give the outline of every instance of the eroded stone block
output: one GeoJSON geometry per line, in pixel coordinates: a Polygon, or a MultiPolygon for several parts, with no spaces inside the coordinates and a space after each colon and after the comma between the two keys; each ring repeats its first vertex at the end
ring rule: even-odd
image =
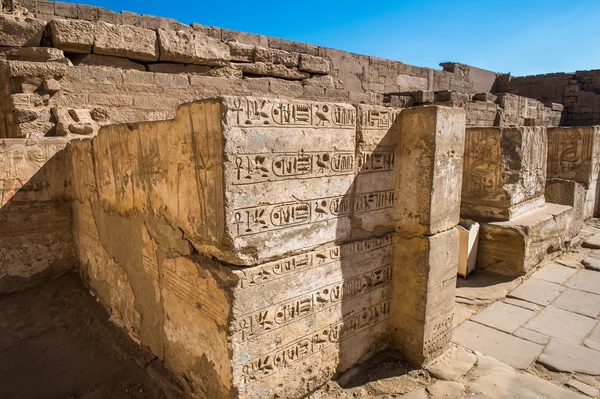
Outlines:
{"type": "Polygon", "coordinates": [[[453,228],[459,221],[464,143],[465,125],[465,114],[463,109],[435,106],[404,109],[398,119],[399,132],[398,160],[400,164],[398,178],[398,196],[395,211],[397,219],[396,225],[399,230],[419,235],[432,235],[453,228]]]}
{"type": "Polygon", "coordinates": [[[586,189],[584,184],[572,180],[556,179],[549,179],[546,181],[545,194],[545,198],[548,203],[552,203],[570,206],[573,208],[572,219],[572,229],[573,235],[577,235],[583,226],[583,221],[593,215],[585,215],[585,209],[586,189]]]}
{"type": "Polygon", "coordinates": [[[81,53],[87,53],[91,52],[94,39],[94,25],[92,22],[77,20],[53,19],[49,24],[51,29],[53,46],[68,52],[81,53]]]}
{"type": "Polygon", "coordinates": [[[40,46],[42,36],[47,22],[41,20],[20,16],[15,16],[7,14],[0,14],[0,46],[40,46]]]}
{"type": "Polygon", "coordinates": [[[188,32],[162,29],[158,29],[158,36],[160,48],[160,61],[219,66],[224,66],[231,58],[229,46],[219,40],[210,37],[199,31],[188,32]]]}
{"type": "Polygon", "coordinates": [[[486,223],[481,224],[477,261],[478,267],[508,275],[519,275],[523,274],[544,259],[554,253],[558,253],[567,248],[573,236],[572,227],[572,207],[563,205],[548,203],[510,221],[486,223]]]}
{"type": "Polygon", "coordinates": [[[546,131],[543,127],[523,127],[519,128],[468,128],[466,132],[461,211],[461,216],[497,220],[509,220],[526,212],[540,207],[544,202],[544,191],[546,175],[546,150],[547,146],[546,131]]]}
{"type": "Polygon", "coordinates": [[[95,24],[93,53],[129,58],[134,60],[147,61],[156,61],[159,56],[159,51],[156,31],[129,25],[114,25],[100,21],[95,24]]]}
{"type": "Polygon", "coordinates": [[[548,150],[547,173],[547,178],[555,178],[566,179],[588,184],[595,182],[598,179],[600,171],[600,126],[591,126],[589,127],[564,127],[548,128],[548,150]]]}
{"type": "Polygon", "coordinates": [[[458,232],[453,228],[435,235],[422,237],[406,237],[396,234],[394,238],[394,252],[395,264],[393,273],[392,316],[392,337],[394,343],[407,359],[413,363],[420,364],[444,347],[452,338],[453,319],[459,239],[458,232]]]}

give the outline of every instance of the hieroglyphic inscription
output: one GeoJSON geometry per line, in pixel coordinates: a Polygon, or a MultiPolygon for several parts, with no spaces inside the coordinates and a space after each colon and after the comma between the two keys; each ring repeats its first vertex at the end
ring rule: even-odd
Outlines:
{"type": "Polygon", "coordinates": [[[585,182],[596,179],[600,170],[600,145],[595,143],[596,127],[585,128],[554,128],[548,130],[548,171],[549,177],[578,178],[588,177],[585,182]]]}
{"type": "Polygon", "coordinates": [[[321,151],[310,152],[301,150],[295,153],[238,154],[235,158],[235,168],[236,172],[233,184],[250,184],[265,181],[292,179],[301,179],[339,175],[354,174],[354,154],[349,152],[321,151]]]}
{"type": "Polygon", "coordinates": [[[273,374],[299,361],[315,354],[350,337],[360,331],[374,326],[390,317],[390,301],[386,300],[354,314],[341,316],[341,319],[320,330],[314,332],[279,349],[247,362],[241,365],[241,376],[243,384],[249,384],[273,374]]]}
{"type": "Polygon", "coordinates": [[[501,159],[499,136],[494,131],[488,130],[476,130],[470,129],[466,135],[465,156],[465,183],[467,187],[466,193],[474,197],[488,196],[496,193],[501,186],[501,167],[500,163],[501,159]]]}
{"type": "Polygon", "coordinates": [[[376,192],[357,194],[352,204],[350,195],[268,205],[235,209],[231,222],[234,226],[233,233],[237,236],[245,236],[305,224],[323,221],[349,215],[352,207],[356,213],[360,213],[382,209],[391,208],[394,203],[395,196],[394,189],[376,192]]]}
{"type": "Polygon", "coordinates": [[[359,109],[359,125],[362,130],[374,129],[375,130],[383,130],[392,128],[401,110],[399,109],[378,107],[362,106],[359,109]]]}
{"type": "Polygon", "coordinates": [[[380,237],[357,241],[321,250],[308,252],[304,254],[293,257],[286,258],[281,260],[244,270],[244,277],[239,279],[238,288],[244,289],[257,286],[279,279],[297,272],[328,264],[348,257],[352,257],[371,252],[381,248],[390,247],[392,243],[392,236],[389,234],[380,237]]]}
{"type": "Polygon", "coordinates": [[[339,303],[344,300],[361,295],[388,284],[391,282],[391,265],[387,265],[371,271],[330,284],[279,304],[274,305],[241,317],[235,324],[233,334],[239,334],[242,341],[252,338],[314,314],[339,303]]]}
{"type": "Polygon", "coordinates": [[[236,116],[235,121],[238,126],[269,126],[276,127],[280,126],[313,127],[354,127],[356,123],[356,113],[354,107],[343,106],[336,104],[292,101],[280,100],[281,101],[250,98],[237,98],[234,102],[236,116]]]}
{"type": "Polygon", "coordinates": [[[373,152],[365,152],[361,151],[358,153],[357,160],[358,172],[362,173],[389,171],[394,170],[395,164],[395,154],[393,150],[381,151],[378,150],[373,152]]]}

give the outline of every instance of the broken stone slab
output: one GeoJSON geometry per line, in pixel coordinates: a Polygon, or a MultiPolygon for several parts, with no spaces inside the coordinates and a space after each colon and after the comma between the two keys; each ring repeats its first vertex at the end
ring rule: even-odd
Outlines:
{"type": "Polygon", "coordinates": [[[480,269],[473,272],[468,279],[457,279],[456,300],[459,302],[474,305],[485,305],[503,299],[511,291],[522,282],[522,278],[518,277],[516,278],[480,269]]]}
{"type": "Polygon", "coordinates": [[[565,250],[573,235],[571,227],[572,215],[572,207],[548,203],[537,209],[533,210],[510,221],[482,223],[478,248],[477,265],[484,269],[510,275],[519,275],[524,274],[551,254],[565,250]]]}
{"type": "Polygon", "coordinates": [[[513,332],[513,335],[541,345],[546,345],[550,341],[551,337],[522,327],[513,332]]]}
{"type": "Polygon", "coordinates": [[[49,22],[52,38],[52,43],[54,47],[61,49],[67,52],[78,53],[90,53],[94,42],[94,24],[91,22],[80,20],[55,19],[49,22]]]}
{"type": "Polygon", "coordinates": [[[458,233],[455,228],[432,236],[417,237],[406,237],[394,234],[395,258],[399,260],[395,265],[393,277],[393,302],[395,306],[392,321],[392,335],[394,344],[408,361],[414,364],[420,364],[435,355],[449,343],[452,337],[456,271],[456,266],[458,259],[458,233]],[[411,290],[405,289],[409,281],[411,290]]]}
{"type": "Polygon", "coordinates": [[[224,66],[231,60],[230,47],[219,40],[210,37],[199,31],[190,31],[158,29],[158,40],[160,47],[160,60],[167,62],[220,66],[224,66]]]}
{"type": "Polygon", "coordinates": [[[542,350],[543,346],[528,341],[471,321],[465,321],[455,332],[453,338],[453,342],[474,351],[487,355],[516,368],[525,369],[529,367],[535,360],[542,350]]]}
{"type": "Polygon", "coordinates": [[[568,342],[559,339],[553,338],[546,347],[540,356],[537,362],[547,367],[552,370],[563,372],[581,373],[591,375],[600,375],[600,357],[597,351],[590,349],[568,342]]]}
{"type": "Polygon", "coordinates": [[[567,381],[565,385],[566,385],[575,389],[580,392],[581,392],[591,397],[595,398],[600,392],[598,389],[584,383],[580,381],[571,379],[567,381]]]}
{"type": "Polygon", "coordinates": [[[410,108],[401,112],[398,121],[399,130],[398,161],[400,165],[398,176],[398,188],[401,192],[411,192],[410,196],[400,194],[395,202],[396,224],[397,231],[421,235],[432,235],[452,228],[458,224],[460,217],[460,206],[462,173],[461,169],[463,162],[465,114],[463,109],[437,106],[410,108]]]}
{"type": "Polygon", "coordinates": [[[572,225],[572,229],[573,235],[577,235],[583,226],[585,219],[593,215],[585,215],[586,203],[586,199],[587,191],[585,186],[581,183],[573,181],[561,179],[546,179],[545,198],[546,202],[570,206],[573,208],[572,225]]]}
{"type": "Polygon", "coordinates": [[[537,312],[539,308],[535,303],[530,302],[519,299],[513,298],[506,298],[503,302],[507,304],[508,304],[520,307],[537,312]]]}
{"type": "Polygon", "coordinates": [[[93,52],[97,54],[129,58],[133,60],[146,61],[156,61],[159,56],[159,50],[157,36],[156,32],[152,30],[129,25],[114,25],[100,21],[95,24],[93,52]]]}
{"type": "Polygon", "coordinates": [[[126,58],[95,54],[84,54],[79,55],[75,55],[70,58],[75,66],[84,65],[101,66],[125,69],[131,69],[141,71],[147,71],[144,65],[134,62],[126,58]]]}
{"type": "Polygon", "coordinates": [[[267,48],[259,46],[256,46],[254,54],[254,61],[258,63],[267,63],[279,64],[290,67],[298,67],[300,54],[277,49],[267,48]]]}
{"type": "Polygon", "coordinates": [[[583,267],[582,263],[576,260],[567,258],[561,258],[563,257],[555,259],[556,262],[564,266],[576,269],[583,267]]]}
{"type": "Polygon", "coordinates": [[[554,301],[553,306],[565,310],[590,317],[595,319],[600,313],[600,295],[579,291],[568,288],[554,301]]]}
{"type": "Polygon", "coordinates": [[[582,243],[582,247],[587,248],[596,249],[600,249],[600,233],[597,233],[588,238],[582,243]]]}
{"type": "Polygon", "coordinates": [[[478,323],[509,333],[511,334],[537,314],[533,311],[500,302],[496,302],[482,312],[472,317],[471,320],[478,323]]]}
{"type": "Polygon", "coordinates": [[[466,129],[462,193],[461,216],[475,219],[480,218],[507,221],[543,205],[546,174],[546,154],[547,141],[545,128],[520,127],[522,128],[470,128],[466,129]]]}
{"type": "Polygon", "coordinates": [[[32,18],[7,14],[0,14],[0,46],[8,46],[15,47],[19,46],[34,47],[39,47],[41,42],[42,36],[46,26],[46,22],[44,21],[32,18]]]}
{"type": "Polygon", "coordinates": [[[328,75],[330,72],[330,65],[329,61],[321,57],[314,56],[306,54],[300,54],[298,69],[301,71],[308,72],[314,74],[319,74],[328,75]]]}
{"type": "Polygon", "coordinates": [[[399,164],[396,153],[399,139],[397,118],[402,110],[396,108],[359,104],[357,108],[357,153],[356,164],[358,172],[355,181],[357,203],[354,212],[353,218],[354,228],[364,232],[373,232],[379,229],[393,230],[395,214],[394,203],[399,194],[397,177],[399,164]],[[386,206],[377,206],[378,203],[387,203],[386,206]],[[372,208],[380,208],[370,212],[366,212],[372,208]]]}
{"type": "MultiPolygon", "coordinates": [[[[95,167],[98,172],[103,171],[111,181],[131,181],[127,186],[100,185],[97,189],[101,200],[116,213],[142,212],[149,215],[160,215],[183,232],[188,240],[198,251],[235,265],[250,265],[274,259],[333,241],[341,242],[349,238],[351,233],[351,211],[355,206],[352,193],[355,169],[356,108],[347,104],[246,97],[223,97],[218,99],[201,101],[181,106],[174,120],[135,125],[133,129],[125,125],[108,126],[94,139],[95,167]],[[154,183],[152,174],[140,173],[139,167],[155,169],[160,164],[161,176],[160,184],[154,183]],[[110,166],[121,159],[145,159],[142,167],[137,162],[121,163],[117,169],[110,166]],[[118,143],[119,150],[109,156],[100,156],[118,143]],[[148,138],[142,148],[136,144],[140,133],[148,138]],[[194,140],[181,151],[179,142],[194,140]],[[196,176],[201,169],[201,179],[196,176]]],[[[366,211],[372,212],[388,204],[381,202],[366,211]]]]}
{"type": "Polygon", "coordinates": [[[598,179],[600,171],[600,127],[596,126],[582,127],[560,127],[548,128],[548,160],[547,164],[548,172],[547,174],[548,178],[557,178],[571,180],[587,184],[592,183],[598,179]]]}
{"type": "Polygon", "coordinates": [[[533,278],[530,278],[524,282],[508,294],[508,296],[540,305],[545,306],[551,303],[560,294],[566,289],[558,284],[533,278]]]}
{"type": "Polygon", "coordinates": [[[592,330],[596,324],[595,320],[581,315],[560,309],[552,305],[545,308],[535,317],[530,320],[524,327],[531,330],[556,338],[566,341],[576,343],[580,343],[592,330]]]}
{"type": "Polygon", "coordinates": [[[427,387],[426,389],[432,397],[430,398],[439,399],[450,399],[457,398],[461,397],[462,393],[464,392],[465,388],[462,384],[456,382],[448,381],[438,381],[433,384],[427,387]]]}
{"type": "Polygon", "coordinates": [[[461,347],[451,346],[447,351],[430,363],[425,366],[426,370],[435,377],[443,380],[452,381],[456,381],[469,372],[477,360],[477,356],[461,347]]]}
{"type": "Polygon", "coordinates": [[[308,79],[311,75],[305,72],[301,72],[294,68],[286,67],[285,65],[269,63],[256,62],[254,63],[234,63],[233,65],[245,74],[260,76],[270,76],[284,79],[297,80],[308,79]]]}

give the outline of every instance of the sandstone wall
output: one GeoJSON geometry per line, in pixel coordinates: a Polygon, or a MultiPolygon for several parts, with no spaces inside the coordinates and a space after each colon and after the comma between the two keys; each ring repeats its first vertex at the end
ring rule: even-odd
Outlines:
{"type": "Polygon", "coordinates": [[[544,104],[555,103],[564,104],[563,124],[569,126],[587,126],[600,124],[600,70],[592,70],[588,71],[578,71],[574,73],[558,73],[519,77],[513,77],[509,75],[499,76],[496,88],[497,92],[506,92],[541,100],[544,104]]]}

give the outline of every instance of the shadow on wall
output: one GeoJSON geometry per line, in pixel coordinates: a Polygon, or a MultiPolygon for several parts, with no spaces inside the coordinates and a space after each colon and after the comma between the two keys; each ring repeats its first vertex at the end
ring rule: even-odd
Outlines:
{"type": "Polygon", "coordinates": [[[72,269],[75,263],[73,255],[71,221],[71,205],[68,193],[71,187],[71,174],[67,153],[64,149],[66,144],[65,139],[0,139],[0,294],[12,292],[33,286],[42,281],[62,274],[72,269]]]}

